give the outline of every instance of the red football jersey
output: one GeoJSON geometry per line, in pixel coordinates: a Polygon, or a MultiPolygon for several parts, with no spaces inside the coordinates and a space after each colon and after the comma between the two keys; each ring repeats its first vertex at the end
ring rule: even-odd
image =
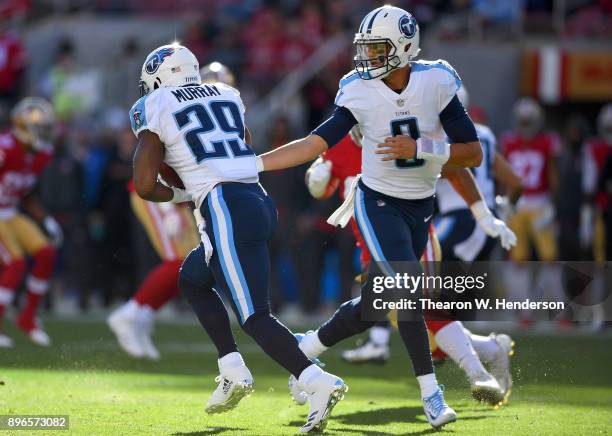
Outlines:
{"type": "Polygon", "coordinates": [[[508,133],[502,136],[501,143],[502,152],[506,157],[514,170],[522,179],[524,189],[523,196],[528,197],[549,192],[548,179],[549,162],[561,152],[561,144],[557,135],[553,133],[543,132],[531,139],[527,139],[515,133],[508,133]]]}
{"type": "MultiPolygon", "coordinates": [[[[593,170],[593,174],[586,174],[582,177],[592,179],[591,186],[585,187],[593,193],[596,192],[599,177],[608,158],[612,153],[612,144],[609,143],[601,138],[591,138],[584,144],[585,159],[589,160],[589,164],[588,169],[593,170]]],[[[596,204],[603,210],[607,209],[608,197],[605,192],[597,192],[596,197],[596,204]]]]}
{"type": "MultiPolygon", "coordinates": [[[[361,155],[362,149],[351,139],[350,135],[346,135],[340,142],[333,147],[322,154],[323,159],[331,162],[332,166],[331,170],[333,178],[340,178],[340,197],[344,200],[344,192],[347,178],[354,177],[361,172],[361,155]]],[[[351,229],[355,237],[357,246],[361,249],[361,255],[360,260],[363,268],[371,261],[371,256],[364,241],[354,217],[350,221],[351,229]]]]}
{"type": "Polygon", "coordinates": [[[11,212],[16,209],[20,201],[34,186],[38,178],[52,159],[52,149],[48,149],[35,152],[28,152],[22,147],[11,133],[0,134],[0,210],[11,212]]]}
{"type": "Polygon", "coordinates": [[[340,195],[343,200],[344,198],[345,180],[349,177],[353,177],[361,172],[361,155],[362,149],[351,139],[350,135],[346,135],[340,142],[333,147],[322,154],[323,159],[332,162],[332,177],[336,177],[340,179],[340,195]]]}

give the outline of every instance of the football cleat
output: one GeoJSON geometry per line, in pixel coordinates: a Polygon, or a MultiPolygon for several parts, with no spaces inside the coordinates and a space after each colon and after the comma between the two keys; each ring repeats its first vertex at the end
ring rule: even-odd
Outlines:
{"type": "Polygon", "coordinates": [[[0,348],[11,348],[13,347],[13,343],[12,339],[8,336],[1,334],[0,335],[0,348]]]}
{"type": "Polygon", "coordinates": [[[499,351],[490,363],[490,369],[491,373],[498,381],[503,393],[502,404],[506,404],[512,391],[512,378],[510,370],[510,358],[514,353],[514,347],[515,343],[510,336],[503,334],[490,334],[499,346],[499,351]]]}
{"type": "Polygon", "coordinates": [[[368,363],[385,364],[389,358],[390,352],[388,345],[378,346],[371,341],[367,341],[363,345],[351,350],[346,350],[342,352],[341,357],[344,361],[355,364],[368,363]]]}
{"type": "Polygon", "coordinates": [[[449,423],[456,421],[457,417],[456,412],[446,404],[443,394],[443,386],[439,386],[438,390],[433,394],[423,400],[424,411],[427,420],[434,429],[438,429],[449,423]]]}
{"type": "Polygon", "coordinates": [[[145,357],[145,351],[143,347],[140,333],[135,320],[131,317],[127,316],[126,312],[120,308],[112,312],[108,318],[107,323],[109,327],[115,335],[121,349],[131,356],[137,358],[141,358],[145,357]]]}
{"type": "Polygon", "coordinates": [[[345,394],[348,390],[348,386],[340,378],[328,373],[324,372],[314,380],[307,388],[309,392],[308,397],[310,408],[307,421],[300,429],[300,433],[317,432],[324,432],[329,418],[333,409],[339,401],[343,399],[345,394]]]}
{"type": "Polygon", "coordinates": [[[471,388],[472,397],[478,401],[489,403],[494,406],[498,405],[503,400],[504,392],[497,380],[492,375],[487,372],[483,372],[475,376],[469,377],[471,388]]]}
{"type": "Polygon", "coordinates": [[[231,371],[233,374],[219,375],[215,379],[218,385],[208,402],[205,409],[206,413],[211,414],[223,413],[234,409],[242,399],[248,397],[254,390],[254,384],[252,376],[247,367],[244,365],[231,371]]]}
{"type": "Polygon", "coordinates": [[[29,338],[35,344],[44,347],[49,347],[51,344],[51,339],[45,331],[40,328],[36,328],[31,330],[28,334],[29,338]]]}
{"type": "Polygon", "coordinates": [[[142,349],[144,353],[144,357],[157,362],[160,358],[160,354],[158,350],[152,341],[151,332],[141,331],[139,337],[142,349]]]}
{"type": "MultiPolygon", "coordinates": [[[[308,400],[308,394],[304,390],[297,379],[292,375],[290,375],[288,381],[288,386],[292,400],[298,405],[304,405],[308,400]]],[[[306,334],[315,333],[311,330],[305,334],[301,333],[294,334],[299,344],[306,334]]],[[[326,365],[317,358],[311,358],[310,360],[315,364],[322,368],[326,365]]]]}
{"type": "Polygon", "coordinates": [[[137,333],[141,346],[145,358],[155,361],[160,360],[160,354],[153,342],[152,335],[154,328],[154,321],[155,317],[154,313],[151,309],[147,309],[139,314],[137,324],[138,329],[137,333]]]}
{"type": "Polygon", "coordinates": [[[290,396],[297,405],[304,405],[308,400],[308,396],[299,383],[295,376],[290,375],[288,383],[288,387],[290,392],[290,396]]]}
{"type": "Polygon", "coordinates": [[[44,347],[49,347],[51,344],[51,340],[47,333],[45,332],[41,322],[38,318],[31,319],[20,316],[16,321],[17,327],[26,333],[32,342],[37,345],[44,347]]]}

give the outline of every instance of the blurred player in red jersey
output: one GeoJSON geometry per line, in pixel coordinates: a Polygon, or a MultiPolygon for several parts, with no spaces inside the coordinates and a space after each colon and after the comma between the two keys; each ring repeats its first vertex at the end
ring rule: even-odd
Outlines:
{"type": "Polygon", "coordinates": [[[536,101],[530,98],[523,98],[516,103],[514,110],[515,131],[503,135],[500,142],[502,151],[514,170],[520,177],[523,183],[523,194],[509,223],[518,238],[518,244],[510,251],[511,259],[518,261],[530,260],[530,243],[534,245],[539,260],[546,261],[557,260],[557,254],[554,229],[554,211],[553,200],[558,184],[558,179],[555,160],[561,149],[560,139],[555,133],[542,131],[543,117],[542,109],[536,101]]]}
{"type": "MultiPolygon", "coordinates": [[[[523,188],[523,195],[517,204],[515,212],[509,217],[509,224],[518,239],[518,243],[510,252],[510,257],[513,261],[522,262],[533,260],[531,255],[533,246],[538,260],[546,262],[557,260],[558,256],[555,230],[555,220],[554,197],[557,191],[558,179],[556,160],[561,150],[560,138],[553,132],[543,131],[544,116],[541,106],[532,98],[522,98],[514,105],[514,117],[515,131],[504,134],[500,142],[502,152],[514,170],[522,180],[523,188]]],[[[539,270],[537,279],[532,278],[527,268],[518,266],[512,270],[511,285],[507,287],[515,300],[523,300],[527,298],[532,289],[539,289],[555,301],[562,301],[562,290],[559,269],[553,264],[543,264],[539,270]]],[[[522,319],[521,323],[525,326],[531,325],[532,319],[522,319]]]]}
{"type": "MultiPolygon", "coordinates": [[[[179,272],[182,262],[189,252],[198,245],[199,239],[193,215],[187,204],[178,205],[171,203],[156,203],[143,200],[135,193],[132,180],[128,187],[133,211],[143,226],[149,239],[161,261],[147,276],[134,296],[127,302],[111,313],[108,319],[109,326],[115,334],[122,349],[132,357],[158,360],[160,355],[152,340],[152,336],[155,313],[179,294],[178,284],[179,272]]],[[[228,68],[218,62],[214,62],[201,68],[200,73],[203,83],[224,82],[234,87],[234,76],[228,68]]],[[[167,180],[172,185],[176,180],[167,180]]]]}
{"type": "Polygon", "coordinates": [[[152,340],[152,336],[155,313],[179,294],[178,283],[179,270],[183,260],[192,249],[197,246],[199,240],[193,216],[188,206],[169,203],[154,203],[143,200],[136,193],[131,180],[128,187],[133,212],[143,226],[151,244],[162,262],[150,271],[133,297],[127,302],[111,313],[108,319],[109,326],[115,334],[122,349],[132,357],[158,360],[160,355],[152,340]]]}
{"type": "MultiPolygon", "coordinates": [[[[63,240],[63,235],[59,224],[47,214],[32,194],[36,181],[52,158],[53,152],[52,143],[55,124],[55,117],[51,105],[42,98],[28,97],[18,103],[11,113],[12,129],[0,136],[0,257],[2,261],[2,268],[0,272],[0,322],[7,305],[11,303],[14,293],[26,274],[26,255],[31,256],[33,260],[33,265],[26,282],[27,288],[26,304],[16,321],[17,327],[26,333],[35,344],[48,347],[52,342],[36,316],[37,310],[49,287],[49,280],[53,270],[56,252],[54,246],[60,246],[63,240]],[[39,224],[43,225],[51,241],[40,231],[39,224]],[[25,209],[29,216],[20,213],[19,208],[25,209]]],[[[0,347],[12,347],[12,340],[7,336],[0,334],[0,347]]]]}
{"type": "MultiPolygon", "coordinates": [[[[456,363],[468,374],[475,397],[479,395],[479,382],[487,381],[496,387],[492,390],[499,389],[498,382],[488,373],[479,360],[479,356],[484,356],[483,360],[492,361],[496,359],[507,360],[508,354],[497,345],[494,337],[485,337],[471,334],[460,322],[448,320],[428,320],[426,315],[426,322],[428,330],[432,355],[435,359],[442,360],[449,356],[442,348],[446,349],[456,363]],[[469,343],[463,347],[454,347],[453,342],[469,343]],[[436,338],[443,342],[444,347],[437,343],[436,338]]],[[[306,183],[311,194],[314,198],[323,199],[330,197],[338,188],[341,199],[349,188],[355,176],[361,172],[361,134],[358,127],[354,127],[349,135],[345,137],[334,147],[326,151],[311,166],[306,174],[306,183]]],[[[370,328],[368,341],[356,349],[343,351],[342,356],[343,360],[353,363],[385,363],[389,356],[390,322],[380,322],[370,328]]],[[[440,261],[442,259],[440,246],[432,223],[429,233],[429,239],[421,261],[426,262],[440,261]]],[[[361,250],[361,265],[364,272],[372,258],[353,217],[350,224],[358,246],[361,250]]],[[[491,396],[489,392],[481,398],[496,404],[508,397],[509,389],[501,396],[491,396]]],[[[299,403],[299,395],[296,391],[292,396],[299,403]]],[[[449,173],[448,178],[461,177],[449,173]]]]}
{"type": "Polygon", "coordinates": [[[597,122],[598,136],[587,140],[583,147],[582,189],[584,194],[585,200],[581,213],[581,220],[580,238],[583,246],[592,247],[595,260],[600,261],[606,260],[605,240],[611,236],[606,234],[603,217],[604,212],[609,208],[609,198],[604,191],[598,191],[598,182],[608,159],[612,156],[612,102],[603,107],[599,113],[597,122]]]}

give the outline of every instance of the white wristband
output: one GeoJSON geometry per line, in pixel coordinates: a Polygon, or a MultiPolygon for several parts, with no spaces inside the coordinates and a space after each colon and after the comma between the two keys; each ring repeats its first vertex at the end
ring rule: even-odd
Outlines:
{"type": "Polygon", "coordinates": [[[476,220],[479,220],[484,217],[488,215],[492,215],[492,213],[486,204],[481,200],[479,200],[471,205],[470,208],[471,211],[476,220]]]}
{"type": "Polygon", "coordinates": [[[258,155],[255,159],[256,159],[256,166],[258,173],[264,171],[264,166],[262,158],[258,155]]]}
{"type": "Polygon", "coordinates": [[[450,156],[450,144],[445,141],[437,141],[427,138],[419,138],[416,142],[417,147],[416,158],[435,162],[441,165],[445,164],[448,160],[450,156]]]}

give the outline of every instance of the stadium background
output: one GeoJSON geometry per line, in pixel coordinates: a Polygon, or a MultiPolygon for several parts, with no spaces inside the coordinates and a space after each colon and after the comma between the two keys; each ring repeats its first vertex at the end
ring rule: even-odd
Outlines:
{"type": "MultiPolygon", "coordinates": [[[[50,98],[62,122],[54,161],[40,182],[39,193],[46,207],[60,222],[66,235],[47,308],[57,314],[86,313],[103,309],[129,297],[155,260],[140,226],[133,216],[125,186],[131,175],[131,158],[135,143],[126,112],[138,96],[139,69],[146,54],[160,44],[179,39],[194,52],[202,64],[220,60],[233,71],[247,108],[247,122],[254,134],[254,147],[259,153],[305,134],[329,113],[340,77],[351,69],[352,35],[364,13],[383,2],[362,0],[316,1],[149,1],[48,1],[8,0],[0,4],[0,126],[7,127],[9,107],[22,96],[34,94],[50,98]]],[[[563,144],[559,174],[562,195],[556,196],[556,220],[562,260],[592,260],[590,241],[580,241],[577,232],[580,206],[586,199],[579,184],[581,147],[587,138],[596,134],[596,116],[601,106],[612,99],[612,62],[610,40],[612,33],[612,4],[608,1],[581,1],[525,0],[501,1],[473,0],[437,1],[414,0],[395,3],[413,12],[420,23],[423,59],[444,58],[457,68],[470,93],[472,114],[488,123],[498,135],[512,128],[512,105],[520,95],[534,96],[545,106],[545,128],[558,132],[563,144]]],[[[281,220],[272,247],[275,275],[273,295],[276,308],[293,316],[325,313],[347,298],[356,264],[351,234],[331,228],[324,220],[338,199],[319,202],[309,197],[303,182],[304,167],[263,175],[262,182],[277,202],[281,220]]]]}

